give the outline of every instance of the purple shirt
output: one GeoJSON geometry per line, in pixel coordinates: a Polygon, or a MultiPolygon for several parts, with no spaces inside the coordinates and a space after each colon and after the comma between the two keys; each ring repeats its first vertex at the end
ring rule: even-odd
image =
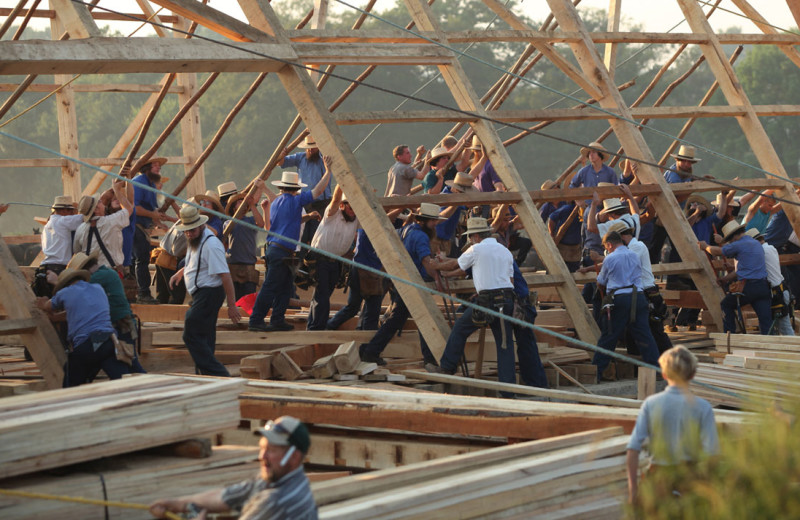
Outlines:
{"type": "Polygon", "coordinates": [[[477,175],[473,184],[478,191],[483,192],[492,192],[496,191],[495,184],[502,182],[492,165],[491,162],[487,161],[484,167],[477,175]]]}

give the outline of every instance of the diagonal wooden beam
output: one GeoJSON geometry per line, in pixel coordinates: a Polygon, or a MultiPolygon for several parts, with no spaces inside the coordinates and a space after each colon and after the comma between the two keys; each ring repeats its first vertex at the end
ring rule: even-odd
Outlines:
{"type": "MultiPolygon", "coordinates": [[[[294,67],[287,67],[277,73],[287,93],[294,103],[307,127],[313,134],[322,152],[333,159],[332,171],[358,216],[361,224],[374,246],[387,272],[403,279],[422,284],[422,278],[378,201],[365,174],[312,81],[305,72],[294,67]]],[[[443,353],[449,329],[440,310],[428,293],[403,283],[397,283],[396,287],[432,352],[438,357],[443,353]]],[[[269,4],[263,0],[238,0],[251,24],[265,32],[273,35],[281,42],[288,41],[277,17],[269,4]]]]}
{"type": "MultiPolygon", "coordinates": [[[[722,325],[722,315],[719,303],[724,295],[715,282],[716,276],[704,254],[697,246],[695,236],[679,207],[678,203],[659,170],[647,164],[641,164],[637,174],[642,184],[655,184],[661,187],[663,193],[653,198],[656,210],[683,260],[703,266],[703,272],[691,274],[693,279],[699,289],[716,325],[722,325]]],[[[584,40],[580,43],[571,43],[570,46],[586,76],[592,78],[606,95],[599,100],[599,105],[605,109],[618,111],[621,116],[630,121],[633,117],[609,75],[586,27],[572,4],[565,0],[547,0],[555,16],[564,30],[580,32],[584,40]]],[[[611,117],[609,123],[628,156],[642,159],[651,164],[655,162],[652,154],[636,124],[611,117]]],[[[701,10],[700,16],[705,20],[701,10]]]]}
{"type": "Polygon", "coordinates": [[[18,2],[15,6],[8,14],[6,19],[0,28],[0,40],[3,36],[11,26],[18,15],[27,2],[27,0],[18,0],[18,2]]]}
{"type": "MultiPolygon", "coordinates": [[[[726,58],[721,46],[697,2],[693,0],[678,0],[687,21],[694,32],[708,34],[709,43],[699,45],[711,68],[729,105],[739,105],[745,108],[745,115],[735,117],[761,167],[768,172],[788,180],[788,175],[745,92],[740,84],[732,67],[726,58]]],[[[795,204],[782,204],[795,232],[800,233],[800,200],[791,184],[787,183],[784,189],[779,192],[780,196],[789,200],[795,204]]]]}
{"type": "MultiPolygon", "coordinates": [[[[585,75],[560,55],[550,43],[532,41],[531,43],[546,57],[589,95],[593,98],[598,99],[603,95],[590,80],[584,76],[585,75]]],[[[532,30],[525,22],[498,0],[483,0],[486,5],[514,29],[527,31],[532,30]]]]}
{"type": "Polygon", "coordinates": [[[50,5],[56,12],[58,18],[72,39],[80,39],[100,36],[101,32],[97,26],[89,10],[86,5],[73,2],[70,0],[50,0],[50,5]]]}
{"type": "MultiPolygon", "coordinates": [[[[516,192],[520,195],[521,201],[515,208],[539,255],[549,273],[563,278],[564,283],[558,287],[559,294],[572,319],[579,337],[585,341],[594,343],[599,335],[599,330],[568,271],[566,266],[537,210],[520,176],[492,125],[484,119],[471,123],[472,129],[481,141],[495,169],[509,191],[516,192]]],[[[439,66],[440,71],[460,109],[483,115],[487,114],[459,62],[455,59],[448,65],[439,66]]],[[[440,42],[447,45],[446,37],[434,17],[429,7],[422,0],[403,0],[420,30],[434,32],[440,42]]]]}
{"type": "Polygon", "coordinates": [[[202,4],[196,0],[149,0],[153,3],[170,10],[176,14],[235,41],[268,42],[272,40],[268,36],[251,25],[240,21],[218,10],[202,4]]]}
{"type": "MultiPolygon", "coordinates": [[[[779,33],[747,0],[731,0],[742,12],[746,16],[761,30],[766,34],[779,34],[779,33]]],[[[800,67],[800,54],[794,46],[788,45],[777,45],[778,49],[782,51],[794,64],[800,67]]]]}
{"type": "MultiPolygon", "coordinates": [[[[618,32],[620,27],[621,9],[622,0],[609,0],[607,28],[608,32],[618,32]]],[[[604,63],[612,80],[615,78],[617,54],[617,44],[613,42],[605,44],[604,55],[604,63]]]]}

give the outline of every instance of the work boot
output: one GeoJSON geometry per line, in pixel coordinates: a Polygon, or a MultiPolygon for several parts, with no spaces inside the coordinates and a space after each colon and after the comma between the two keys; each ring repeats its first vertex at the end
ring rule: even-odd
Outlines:
{"type": "Polygon", "coordinates": [[[248,326],[248,331],[259,332],[268,332],[269,330],[266,324],[262,321],[260,323],[258,322],[250,322],[248,326]]]}
{"type": "Polygon", "coordinates": [[[136,303],[140,304],[153,305],[157,305],[161,303],[159,301],[148,294],[141,294],[137,296],[136,303]]]}
{"type": "Polygon", "coordinates": [[[387,363],[383,358],[378,355],[373,354],[366,352],[364,343],[359,348],[359,355],[361,360],[366,363],[373,362],[380,366],[385,366],[387,363]]]}
{"type": "Polygon", "coordinates": [[[293,326],[285,321],[276,323],[271,323],[266,326],[266,331],[289,331],[294,330],[294,326],[293,326]]]}

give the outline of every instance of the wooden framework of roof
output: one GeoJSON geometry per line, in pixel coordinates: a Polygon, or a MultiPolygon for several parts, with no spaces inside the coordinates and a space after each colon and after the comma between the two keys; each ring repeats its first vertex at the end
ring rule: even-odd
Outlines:
{"type": "MultiPolygon", "coordinates": [[[[762,115],[800,115],[800,105],[752,106],[721,46],[732,43],[774,45],[800,66],[799,35],[779,33],[745,0],[732,1],[762,32],[755,34],[715,34],[697,0],[677,0],[692,33],[620,32],[621,0],[610,0],[608,32],[590,33],[570,0],[546,0],[559,30],[533,28],[499,0],[482,0],[509,28],[490,30],[446,31],[430,8],[434,0],[403,0],[419,37],[396,29],[362,30],[363,14],[352,30],[325,29],[328,0],[315,0],[314,9],[296,29],[284,28],[267,0],[237,0],[248,22],[243,22],[197,0],[136,0],[142,13],[130,13],[141,20],[150,18],[185,30],[195,24],[211,30],[247,52],[155,28],[160,38],[102,37],[95,20],[130,19],[70,0],[50,0],[49,8],[28,12],[22,0],[13,9],[0,9],[0,35],[15,21],[27,16],[47,17],[51,21],[53,40],[8,40],[0,42],[0,74],[25,77],[18,85],[0,85],[0,91],[15,91],[0,108],[0,123],[23,91],[52,92],[53,86],[33,82],[38,74],[55,75],[55,85],[64,85],[75,74],[166,73],[159,85],[66,85],[56,93],[61,153],[80,158],[74,97],[84,91],[112,91],[151,92],[150,97],[106,158],[81,158],[87,162],[110,168],[131,163],[124,155],[165,94],[177,92],[182,109],[172,127],[181,126],[183,156],[170,159],[186,168],[186,197],[206,191],[202,162],[210,151],[201,141],[199,111],[193,103],[203,94],[195,73],[257,72],[277,75],[299,115],[269,161],[274,165],[279,150],[302,137],[293,137],[301,122],[313,134],[321,152],[333,158],[333,171],[389,273],[422,285],[422,280],[382,209],[384,204],[416,202],[424,199],[381,200],[368,188],[370,184],[338,126],[382,122],[459,122],[479,137],[509,193],[464,195],[463,201],[512,202],[548,273],[539,283],[556,287],[581,339],[595,344],[599,331],[533,202],[573,199],[589,195],[570,190],[528,191],[490,120],[523,122],[606,119],[627,155],[641,160],[636,191],[650,194],[660,217],[683,260],[680,271],[690,273],[716,325],[722,322],[719,302],[723,295],[711,265],[697,247],[694,235],[660,170],[648,164],[658,163],[634,119],[661,118],[735,117],[763,169],[785,179],[787,174],[758,118],[762,115]],[[447,48],[450,44],[475,41],[527,41],[527,56],[540,54],[573,80],[596,105],[620,118],[590,109],[499,110],[501,94],[479,97],[454,53],[447,48]],[[617,45],[630,43],[676,43],[699,46],[727,102],[720,106],[669,107],[628,105],[613,78],[617,45]],[[326,77],[289,64],[295,63],[317,67],[344,65],[389,66],[436,65],[461,112],[444,110],[386,111],[334,113],[318,93],[326,77]],[[556,45],[568,45],[576,60],[577,67],[556,51],[556,45]],[[605,44],[604,56],[597,51],[597,43],[605,44]],[[157,15],[153,6],[164,8],[157,15]]],[[[438,358],[442,351],[450,329],[430,294],[400,282],[397,287],[428,344],[438,358]]],[[[65,194],[75,197],[98,190],[106,175],[97,172],[91,179],[82,179],[79,165],[61,158],[0,160],[0,167],[48,166],[61,168],[65,194]]],[[[750,188],[776,188],[780,197],[800,204],[791,184],[772,178],[745,182],[750,188]]],[[[800,231],[800,206],[783,205],[795,230],[800,231]]],[[[800,23],[800,0],[786,0],[796,20],[800,23]]],[[[709,183],[697,182],[680,189],[701,191],[709,183]]],[[[507,93],[517,82],[501,82],[507,93]]],[[[376,2],[371,0],[364,9],[371,10],[376,2]]],[[[270,163],[261,174],[268,175],[270,163]]]]}

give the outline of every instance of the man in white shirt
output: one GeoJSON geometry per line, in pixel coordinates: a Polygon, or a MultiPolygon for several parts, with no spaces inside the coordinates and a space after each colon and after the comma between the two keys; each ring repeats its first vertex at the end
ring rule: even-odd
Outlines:
{"type": "Polygon", "coordinates": [[[619,221],[623,221],[634,231],[633,236],[638,239],[641,230],[641,226],[639,212],[639,207],[627,184],[622,184],[618,186],[622,193],[623,197],[602,200],[603,210],[598,211],[601,201],[597,192],[594,193],[593,200],[587,215],[586,226],[589,231],[596,233],[603,237],[608,233],[613,222],[619,221]],[[607,216],[608,221],[604,223],[597,220],[597,216],[607,216]],[[627,203],[622,201],[627,200],[627,203]]]}
{"type": "Polygon", "coordinates": [[[790,314],[793,310],[790,304],[790,294],[787,286],[784,282],[784,278],[781,272],[779,254],[776,248],[766,242],[763,235],[757,228],[754,227],[747,230],[746,234],[751,236],[757,240],[762,246],[764,251],[767,274],[767,278],[772,290],[772,305],[774,321],[773,326],[774,332],[780,335],[791,336],[795,335],[790,318],[790,314]]]}
{"type": "Polygon", "coordinates": [[[41,269],[53,271],[57,274],[64,270],[73,254],[72,247],[72,235],[83,221],[83,216],[77,213],[70,196],[57,196],[52,207],[52,212],[43,230],[41,239],[42,243],[42,251],[45,257],[41,264],[41,269]]]}
{"type": "Polygon", "coordinates": [[[100,196],[83,196],[79,203],[79,212],[83,217],[83,222],[76,231],[73,246],[74,250],[89,255],[94,251],[99,251],[98,262],[100,266],[104,265],[112,269],[122,265],[124,260],[122,248],[123,243],[122,230],[129,225],[132,211],[132,204],[126,194],[126,183],[122,181],[117,181],[112,184],[113,193],[122,208],[118,212],[106,215],[106,205],[100,196]]]}
{"type": "MultiPolygon", "coordinates": [[[[511,317],[514,305],[513,282],[513,256],[508,249],[491,236],[493,229],[483,217],[468,218],[466,234],[473,245],[457,259],[448,259],[442,263],[441,270],[451,270],[442,274],[446,276],[465,276],[467,269],[472,269],[472,276],[478,296],[476,303],[483,307],[489,307],[511,317]]],[[[454,374],[462,358],[467,338],[485,323],[491,326],[497,349],[498,381],[506,383],[516,383],[515,357],[511,323],[485,314],[470,307],[455,322],[441,358],[439,372],[454,374]]],[[[505,397],[511,397],[511,394],[501,393],[505,397]]]]}
{"type": "Polygon", "coordinates": [[[224,247],[217,237],[204,226],[209,217],[200,214],[196,207],[186,204],[180,210],[180,224],[176,227],[185,233],[188,243],[185,265],[170,278],[171,289],[183,278],[187,289],[192,296],[192,302],[185,316],[183,340],[192,357],[199,375],[230,376],[227,370],[214,356],[216,337],[216,326],[219,309],[227,298],[228,315],[235,325],[240,321],[240,315],[236,305],[233,283],[226,260],[224,247]]]}
{"type": "MultiPolygon", "coordinates": [[[[352,248],[358,229],[359,223],[351,206],[343,195],[341,188],[338,184],[334,190],[332,198],[317,229],[311,242],[312,247],[340,256],[345,256],[352,248]]],[[[315,254],[316,260],[316,286],[311,301],[307,326],[307,330],[325,330],[330,316],[330,297],[340,277],[341,271],[341,262],[320,254],[315,254]]]]}

